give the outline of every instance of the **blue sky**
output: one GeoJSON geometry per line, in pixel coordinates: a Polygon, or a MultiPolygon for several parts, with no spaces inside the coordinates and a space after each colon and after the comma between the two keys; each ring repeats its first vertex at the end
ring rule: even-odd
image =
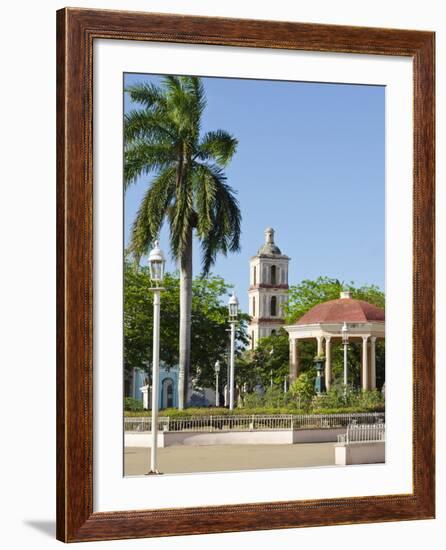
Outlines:
{"type": "MultiPolygon", "coordinates": [[[[270,225],[276,230],[276,243],[284,253],[291,257],[289,283],[294,285],[303,279],[324,275],[359,284],[375,284],[384,289],[385,98],[385,87],[375,86],[214,78],[203,78],[207,101],[202,130],[226,129],[240,140],[237,152],[226,172],[229,184],[236,190],[242,213],[241,252],[219,257],[212,271],[234,285],[243,310],[247,311],[247,295],[250,256],[255,255],[264,238],[264,229],[270,225]]],[[[125,198],[125,238],[127,242],[132,221],[150,178],[145,176],[127,191],[125,198]]],[[[143,81],[160,82],[160,77],[136,74],[125,74],[124,85],[143,81]]],[[[194,258],[194,275],[200,274],[200,248],[195,243],[194,258]]],[[[166,228],[161,232],[161,246],[166,253],[169,249],[168,234],[166,228]]],[[[137,107],[125,93],[124,111],[137,107]]],[[[169,257],[167,269],[172,270],[176,267],[169,257]]]]}

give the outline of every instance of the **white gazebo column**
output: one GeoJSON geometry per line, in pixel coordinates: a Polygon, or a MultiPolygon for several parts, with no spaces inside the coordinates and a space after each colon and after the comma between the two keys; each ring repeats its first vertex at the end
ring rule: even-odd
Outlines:
{"type": "Polygon", "coordinates": [[[370,361],[370,389],[375,391],[376,387],[376,336],[371,336],[371,340],[370,361]]]}
{"type": "Polygon", "coordinates": [[[325,340],[325,383],[327,392],[330,389],[331,385],[332,376],[331,359],[331,337],[326,337],[325,340]]]}
{"type": "Polygon", "coordinates": [[[323,336],[317,336],[317,356],[322,356],[323,354],[323,336]]]}
{"type": "Polygon", "coordinates": [[[368,340],[369,336],[363,336],[362,339],[363,340],[362,347],[362,390],[369,390],[368,375],[368,340]]]}
{"type": "Polygon", "coordinates": [[[290,341],[290,384],[298,377],[299,371],[299,356],[298,343],[298,339],[292,338],[290,341]]]}

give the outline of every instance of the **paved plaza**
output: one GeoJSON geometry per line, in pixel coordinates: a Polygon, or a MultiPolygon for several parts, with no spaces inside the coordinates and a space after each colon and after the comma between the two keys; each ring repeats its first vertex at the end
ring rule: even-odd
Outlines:
{"type": "MultiPolygon", "coordinates": [[[[277,445],[229,445],[207,446],[175,446],[158,449],[158,468],[161,472],[166,474],[265,469],[290,468],[335,465],[334,443],[313,443],[311,444],[277,445]]],[[[142,447],[125,447],[125,475],[144,475],[149,469],[149,461],[150,449],[142,447]]]]}

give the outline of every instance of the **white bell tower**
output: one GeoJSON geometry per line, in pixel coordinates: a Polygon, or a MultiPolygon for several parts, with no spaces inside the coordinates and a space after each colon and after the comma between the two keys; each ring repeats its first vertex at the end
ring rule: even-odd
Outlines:
{"type": "Polygon", "coordinates": [[[269,336],[284,324],[284,308],[288,295],[288,267],[290,258],[282,253],[274,241],[274,229],[269,227],[265,231],[265,242],[259,249],[257,255],[252,257],[250,261],[250,284],[248,292],[249,298],[249,313],[251,317],[248,329],[250,340],[251,350],[256,348],[259,338],[269,336]]]}

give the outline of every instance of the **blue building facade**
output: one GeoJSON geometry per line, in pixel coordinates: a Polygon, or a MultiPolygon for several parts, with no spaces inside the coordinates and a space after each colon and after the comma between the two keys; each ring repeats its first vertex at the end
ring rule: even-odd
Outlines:
{"type": "MultiPolygon", "coordinates": [[[[158,400],[160,410],[161,409],[178,407],[178,367],[174,367],[167,369],[161,362],[160,369],[160,374],[158,400]]],[[[130,377],[125,382],[125,391],[126,397],[132,397],[143,402],[143,392],[141,389],[149,383],[148,374],[142,369],[134,368],[131,373],[130,377]]],[[[151,393],[149,390],[149,409],[151,405],[150,403],[151,393]]]]}

